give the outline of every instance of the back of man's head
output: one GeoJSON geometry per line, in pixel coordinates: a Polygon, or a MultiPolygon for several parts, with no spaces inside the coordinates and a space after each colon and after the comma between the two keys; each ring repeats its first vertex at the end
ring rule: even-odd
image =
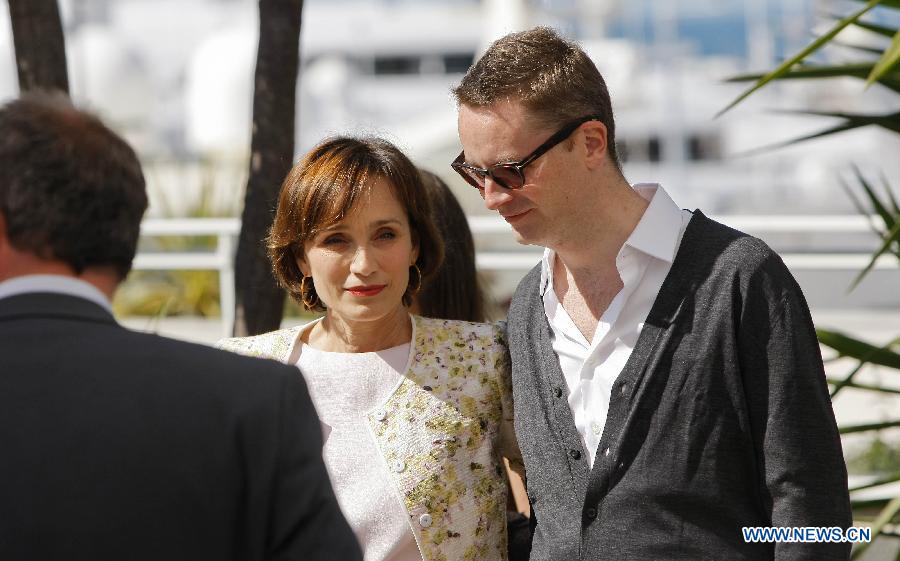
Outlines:
{"type": "Polygon", "coordinates": [[[610,97],[604,79],[592,61],[578,45],[564,39],[548,27],[538,27],[526,31],[509,34],[493,42],[484,54],[469,70],[453,93],[458,103],[471,107],[484,107],[508,100],[521,103],[538,125],[548,129],[555,129],[577,119],[591,115],[599,115],[607,130],[608,153],[617,167],[620,167],[615,148],[615,127],[610,97]]]}
{"type": "Polygon", "coordinates": [[[28,94],[0,108],[0,215],[5,223],[5,236],[14,249],[45,259],[64,262],[78,274],[91,267],[111,267],[123,279],[129,271],[136,251],[140,222],[147,205],[144,179],[138,159],[128,144],[93,116],[76,109],[63,94],[28,94]]]}

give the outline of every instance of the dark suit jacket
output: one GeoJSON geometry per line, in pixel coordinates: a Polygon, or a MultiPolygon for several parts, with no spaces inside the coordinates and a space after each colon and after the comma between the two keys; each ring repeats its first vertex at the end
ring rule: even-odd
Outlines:
{"type": "Polygon", "coordinates": [[[510,306],[507,329],[512,363],[516,431],[526,467],[529,494],[537,524],[531,554],[532,561],[614,560],[631,561],[843,561],[849,557],[849,543],[745,543],[741,529],[745,526],[846,527],[852,525],[846,472],[816,337],[802,292],[780,259],[763,242],[712,221],[697,211],[688,225],[675,260],[651,310],[630,357],[611,390],[609,413],[592,470],[568,404],[566,387],[539,292],[540,266],[523,279],[510,306]]]}
{"type": "Polygon", "coordinates": [[[107,311],[87,300],[59,294],[37,293],[0,299],[0,560],[167,560],[360,560],[357,542],[339,510],[321,458],[321,428],[301,377],[295,368],[128,330],[118,325],[107,311]]]}

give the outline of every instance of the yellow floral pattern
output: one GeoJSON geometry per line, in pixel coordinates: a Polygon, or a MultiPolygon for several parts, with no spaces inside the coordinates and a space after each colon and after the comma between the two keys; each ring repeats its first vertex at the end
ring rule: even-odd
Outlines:
{"type": "MultiPolygon", "coordinates": [[[[502,330],[495,325],[414,317],[413,359],[403,381],[379,410],[370,413],[368,421],[379,448],[388,465],[402,465],[403,469],[392,469],[391,474],[404,503],[424,561],[506,560],[506,486],[501,455],[519,464],[521,459],[513,434],[509,361],[502,330]]],[[[301,327],[254,337],[222,340],[217,346],[242,354],[288,360],[301,327]]]]}

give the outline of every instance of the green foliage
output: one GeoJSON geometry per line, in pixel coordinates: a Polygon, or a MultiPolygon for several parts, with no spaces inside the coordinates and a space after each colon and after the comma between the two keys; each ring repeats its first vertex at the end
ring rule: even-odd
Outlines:
{"type": "MultiPolygon", "coordinates": [[[[772,81],[789,79],[822,80],[839,77],[856,79],[864,82],[866,88],[876,83],[900,95],[900,30],[862,20],[862,16],[877,6],[891,10],[900,10],[900,0],[856,0],[865,5],[849,15],[838,20],[827,32],[770,72],[762,75],[744,75],[731,78],[735,82],[754,81],[752,85],[721,111],[721,115],[772,81]],[[832,42],[839,32],[851,25],[869,33],[875,38],[890,38],[891,42],[882,49],[867,47],[854,47],[856,51],[863,53],[869,60],[834,65],[808,64],[805,59],[832,42]]],[[[855,359],[856,366],[842,379],[828,378],[833,399],[844,387],[896,396],[900,391],[900,337],[881,347],[837,331],[818,328],[817,334],[821,344],[836,351],[838,357],[855,359]],[[890,384],[861,384],[854,379],[865,367],[877,366],[894,376],[890,384]]],[[[853,280],[850,289],[855,288],[884,256],[895,256],[900,262],[900,208],[889,182],[883,177],[881,190],[877,188],[854,166],[854,186],[843,182],[844,187],[859,212],[879,218],[870,225],[881,243],[867,265],[853,280]]],[[[880,422],[839,427],[841,434],[875,434],[873,443],[864,453],[848,461],[848,466],[855,471],[880,474],[876,479],[853,490],[878,487],[900,481],[900,450],[885,443],[880,437],[881,431],[900,427],[900,416],[880,422]]],[[[872,125],[900,135],[900,112],[881,114],[860,114],[806,110],[798,113],[841,119],[839,124],[819,132],[766,148],[770,149],[872,125]]],[[[853,502],[855,519],[870,520],[874,540],[889,524],[900,522],[900,497],[889,497],[884,499],[853,502]]],[[[871,544],[859,544],[853,550],[852,558],[857,559],[871,544]]]]}
{"type": "Polygon", "coordinates": [[[864,485],[853,487],[853,491],[872,487],[900,480],[900,445],[892,445],[876,435],[875,439],[862,450],[848,458],[847,462],[848,472],[863,474],[888,474],[864,485]]]}
{"type": "MultiPolygon", "coordinates": [[[[162,317],[188,315],[210,318],[221,316],[219,278],[218,272],[210,270],[168,270],[164,271],[138,270],[132,272],[118,290],[113,303],[114,312],[121,317],[134,316],[147,316],[162,317]]],[[[196,193],[181,211],[161,192],[153,193],[163,216],[171,217],[208,218],[235,216],[238,209],[233,205],[217,205],[215,197],[216,191],[215,174],[217,163],[212,161],[201,161],[199,165],[199,183],[195,189],[184,189],[185,193],[196,193]]],[[[217,240],[215,236],[160,236],[142,238],[140,250],[154,252],[210,252],[216,249],[217,240]]],[[[152,168],[148,168],[148,174],[153,174],[152,168]]]]}

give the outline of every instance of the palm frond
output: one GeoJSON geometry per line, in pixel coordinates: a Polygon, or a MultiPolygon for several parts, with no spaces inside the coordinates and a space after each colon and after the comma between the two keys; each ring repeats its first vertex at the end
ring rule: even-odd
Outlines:
{"type": "MultiPolygon", "coordinates": [[[[884,241],[882,245],[872,256],[871,260],[863,270],[856,277],[851,284],[850,290],[853,290],[874,267],[880,256],[889,251],[894,244],[900,244],[900,221],[894,225],[894,226],[884,237],[884,241]]],[[[897,366],[891,366],[894,368],[900,368],[897,366]]]]}
{"type": "Polygon", "coordinates": [[[897,344],[893,341],[882,347],[878,347],[869,343],[859,340],[837,331],[820,328],[815,330],[820,343],[835,350],[842,356],[853,358],[872,364],[900,370],[900,355],[890,349],[897,344]]]}
{"type": "MultiPolygon", "coordinates": [[[[876,519],[871,525],[872,535],[877,536],[886,525],[891,522],[900,510],[900,496],[892,499],[882,510],[876,519]]],[[[872,542],[858,544],[853,550],[851,559],[858,559],[868,548],[872,542]]]]}
{"type": "Polygon", "coordinates": [[[900,427],[900,420],[895,420],[891,421],[888,421],[877,423],[854,425],[850,425],[839,427],[839,434],[849,434],[862,432],[883,430],[896,427],[900,427]]]}
{"type": "Polygon", "coordinates": [[[900,0],[868,0],[865,6],[836,23],[829,31],[817,38],[813,42],[798,53],[761,78],[752,86],[741,94],[723,109],[715,115],[719,117],[768,83],[786,73],[799,62],[814,52],[818,50],[827,43],[846,27],[856,21],[863,15],[881,3],[896,2],[900,6],[900,0]]]}
{"type": "MultiPolygon", "coordinates": [[[[854,165],[853,168],[856,175],[857,179],[865,193],[873,210],[881,217],[884,222],[885,226],[888,231],[894,228],[897,217],[894,213],[889,210],[863,176],[858,167],[854,165]]],[[[885,232],[879,232],[879,237],[885,237],[885,232]]]]}
{"type": "MultiPolygon", "coordinates": [[[[892,38],[897,33],[898,29],[891,27],[858,20],[852,23],[855,26],[888,38],[892,38]]],[[[835,16],[835,19],[839,19],[840,16],[835,16]]],[[[878,51],[879,53],[883,52],[883,49],[878,51]]]]}
{"type": "MultiPolygon", "coordinates": [[[[852,62],[832,65],[806,64],[797,66],[773,79],[776,80],[803,79],[818,79],[847,77],[866,80],[876,65],[875,61],[852,62]]],[[[895,68],[879,77],[878,83],[900,94],[900,70],[895,68]]],[[[737,75],[726,79],[726,83],[734,83],[760,80],[765,74],[752,73],[737,75]]],[[[878,51],[879,56],[884,51],[878,51]]]]}
{"type": "Polygon", "coordinates": [[[890,46],[886,49],[868,77],[866,83],[867,88],[877,81],[884,74],[895,68],[900,59],[900,31],[896,31],[890,46]]]}

